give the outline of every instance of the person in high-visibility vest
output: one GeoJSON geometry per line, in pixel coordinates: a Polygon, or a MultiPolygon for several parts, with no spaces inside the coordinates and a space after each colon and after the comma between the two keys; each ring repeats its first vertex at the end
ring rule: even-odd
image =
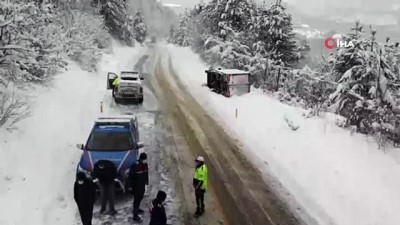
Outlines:
{"type": "Polygon", "coordinates": [[[206,166],[204,162],[204,158],[202,156],[198,156],[196,160],[195,159],[196,165],[196,167],[193,180],[193,185],[195,189],[196,207],[195,217],[198,217],[204,213],[204,207],[205,209],[204,200],[204,196],[207,189],[208,181],[208,171],[206,166]]]}
{"type": "Polygon", "coordinates": [[[120,81],[120,77],[118,76],[112,83],[113,88],[112,89],[112,96],[115,97],[115,92],[116,88],[118,85],[120,81]]]}
{"type": "Polygon", "coordinates": [[[120,79],[119,75],[113,82],[112,84],[113,86],[117,86],[119,83],[120,79]]]}

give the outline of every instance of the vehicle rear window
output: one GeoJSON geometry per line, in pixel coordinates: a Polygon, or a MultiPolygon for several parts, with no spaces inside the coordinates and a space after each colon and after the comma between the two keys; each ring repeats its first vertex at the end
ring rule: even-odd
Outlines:
{"type": "Polygon", "coordinates": [[[95,130],[96,131],[93,131],[89,138],[87,145],[87,150],[92,151],[122,151],[129,150],[133,149],[133,141],[131,135],[129,131],[120,132],[95,130]]]}

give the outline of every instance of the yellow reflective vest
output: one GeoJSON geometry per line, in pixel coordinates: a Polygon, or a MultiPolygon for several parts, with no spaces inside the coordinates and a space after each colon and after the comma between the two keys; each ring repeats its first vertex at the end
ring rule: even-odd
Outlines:
{"type": "Polygon", "coordinates": [[[207,168],[205,164],[204,164],[200,167],[199,167],[195,170],[194,179],[199,180],[197,181],[202,181],[202,185],[201,185],[200,189],[205,190],[207,189],[208,181],[208,172],[207,168]]]}
{"type": "Polygon", "coordinates": [[[115,86],[117,86],[119,84],[120,78],[121,77],[119,77],[115,79],[112,84],[115,86]]]}

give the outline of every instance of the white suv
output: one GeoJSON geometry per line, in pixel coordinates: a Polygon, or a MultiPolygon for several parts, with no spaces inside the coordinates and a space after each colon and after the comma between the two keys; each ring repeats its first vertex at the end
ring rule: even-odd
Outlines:
{"type": "Polygon", "coordinates": [[[142,83],[143,77],[140,77],[139,72],[129,71],[121,71],[119,76],[114,73],[108,73],[107,89],[113,89],[113,97],[116,103],[120,103],[124,100],[134,100],[135,102],[142,103],[143,101],[143,85],[142,83]],[[120,79],[119,80],[118,84],[114,86],[113,83],[116,79],[120,79]]]}

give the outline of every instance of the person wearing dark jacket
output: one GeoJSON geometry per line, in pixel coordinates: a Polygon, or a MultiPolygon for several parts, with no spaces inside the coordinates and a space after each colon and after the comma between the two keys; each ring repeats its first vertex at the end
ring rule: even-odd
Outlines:
{"type": "Polygon", "coordinates": [[[165,200],[167,195],[166,194],[164,191],[159,191],[156,198],[153,200],[152,201],[149,209],[151,216],[150,222],[149,225],[167,225],[167,218],[164,206],[163,207],[163,203],[165,200]]]}
{"type": "Polygon", "coordinates": [[[78,172],[77,175],[77,180],[75,181],[74,188],[74,197],[75,201],[77,204],[80,215],[82,222],[83,225],[92,225],[93,210],[93,206],[95,201],[95,195],[96,189],[95,185],[91,180],[87,179],[85,174],[82,172],[78,172]]]}
{"type": "Polygon", "coordinates": [[[94,181],[100,183],[101,208],[100,213],[105,213],[106,209],[107,202],[109,202],[110,212],[113,216],[116,212],[114,205],[115,193],[115,180],[117,177],[117,169],[114,163],[108,160],[99,160],[95,165],[93,171],[93,176],[95,179],[94,181]]]}
{"type": "Polygon", "coordinates": [[[130,169],[129,176],[131,192],[134,196],[133,209],[133,220],[141,223],[141,219],[138,215],[144,212],[140,208],[140,204],[144,196],[145,190],[146,190],[145,186],[148,185],[149,179],[148,174],[148,170],[147,157],[146,153],[141,153],[139,157],[139,159],[136,164],[133,165],[130,169]]]}

